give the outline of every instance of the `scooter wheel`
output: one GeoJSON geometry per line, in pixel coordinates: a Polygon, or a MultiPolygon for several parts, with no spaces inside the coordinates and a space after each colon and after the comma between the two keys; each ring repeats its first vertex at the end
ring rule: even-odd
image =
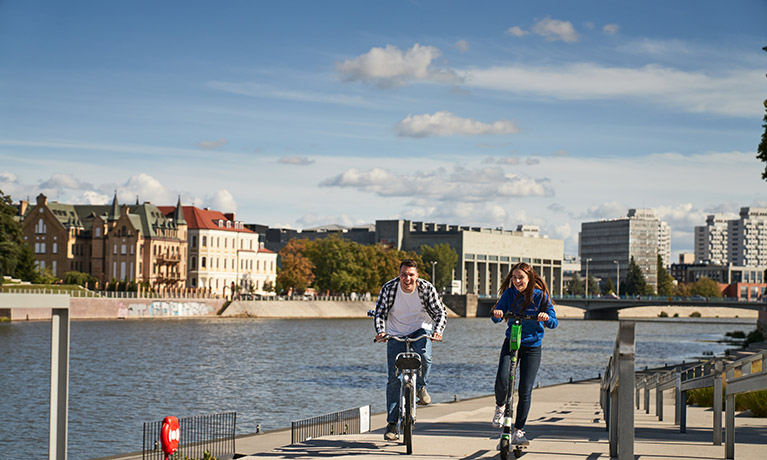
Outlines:
{"type": "Polygon", "coordinates": [[[500,443],[500,456],[501,460],[508,460],[510,447],[508,439],[501,438],[500,443]]]}
{"type": "Polygon", "coordinates": [[[513,453],[515,458],[520,458],[522,455],[522,450],[520,449],[514,449],[513,453]]]}

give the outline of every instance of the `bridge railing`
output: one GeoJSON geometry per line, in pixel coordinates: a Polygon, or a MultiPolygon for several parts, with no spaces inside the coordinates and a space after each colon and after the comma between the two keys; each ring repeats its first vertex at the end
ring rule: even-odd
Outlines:
{"type": "Polygon", "coordinates": [[[767,349],[751,356],[746,357],[727,365],[725,369],[726,380],[725,399],[725,459],[734,459],[735,427],[735,395],[748,392],[767,389],[767,349]]]}
{"type": "Polygon", "coordinates": [[[634,460],[634,415],[632,403],[634,393],[635,329],[635,321],[620,321],[613,354],[609,361],[600,385],[600,404],[604,412],[604,416],[609,434],[610,457],[616,457],[620,460],[634,460]]]}

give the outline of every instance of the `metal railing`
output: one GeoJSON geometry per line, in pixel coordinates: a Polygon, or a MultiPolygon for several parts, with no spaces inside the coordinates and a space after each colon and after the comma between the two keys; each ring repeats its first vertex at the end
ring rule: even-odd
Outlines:
{"type": "MultiPolygon", "coordinates": [[[[233,457],[235,452],[236,411],[217,414],[180,418],[179,423],[180,432],[178,453],[180,458],[202,459],[206,451],[215,457],[221,460],[233,457]]],[[[165,457],[161,447],[161,432],[163,421],[144,423],[143,436],[142,460],[164,460],[165,457]]]]}
{"type": "Polygon", "coordinates": [[[349,409],[292,422],[291,425],[291,444],[295,444],[323,436],[338,435],[358,434],[369,431],[370,423],[370,406],[361,406],[363,407],[349,409]]]}
{"type": "Polygon", "coordinates": [[[631,321],[620,321],[613,353],[600,384],[600,404],[603,410],[609,436],[609,448],[611,457],[616,457],[620,460],[634,460],[634,410],[632,405],[635,386],[634,382],[635,340],[635,323],[631,321]]]}
{"type": "Polygon", "coordinates": [[[734,459],[735,427],[735,395],[748,392],[767,389],[767,350],[728,364],[725,369],[726,380],[725,399],[725,459],[734,459]],[[755,363],[760,363],[761,367],[757,372],[755,369],[755,363]]]}

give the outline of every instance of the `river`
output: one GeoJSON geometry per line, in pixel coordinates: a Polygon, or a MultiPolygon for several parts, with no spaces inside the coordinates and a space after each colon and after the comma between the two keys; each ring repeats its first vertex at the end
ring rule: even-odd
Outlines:
{"type": "MultiPolygon", "coordinates": [[[[216,318],[209,319],[98,321],[72,321],[71,328],[68,447],[69,460],[81,460],[141,450],[143,423],[173,415],[187,417],[236,410],[238,435],[255,432],[258,424],[265,430],[289,427],[291,421],[370,404],[374,413],[384,411],[385,345],[373,344],[374,331],[371,319],[318,319],[296,320],[216,318]]],[[[45,458],[48,448],[50,322],[0,323],[0,414],[0,453],[1,458],[45,458]]],[[[434,403],[491,394],[504,327],[485,319],[449,319],[444,342],[435,345],[430,390],[434,403]]],[[[721,342],[727,332],[754,330],[755,320],[731,319],[688,320],[679,318],[636,322],[636,365],[653,367],[694,359],[709,354],[722,355],[729,346],[721,342]]],[[[547,330],[538,383],[545,385],[595,377],[605,368],[617,335],[617,322],[563,319],[557,329],[547,330]]]]}

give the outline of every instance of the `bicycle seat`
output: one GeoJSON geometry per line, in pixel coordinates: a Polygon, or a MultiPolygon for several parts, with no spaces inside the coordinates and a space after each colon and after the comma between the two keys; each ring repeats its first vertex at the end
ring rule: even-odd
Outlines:
{"type": "Polygon", "coordinates": [[[421,369],[421,358],[419,354],[414,352],[404,352],[400,353],[396,356],[395,365],[399,370],[411,369],[421,369]]]}

